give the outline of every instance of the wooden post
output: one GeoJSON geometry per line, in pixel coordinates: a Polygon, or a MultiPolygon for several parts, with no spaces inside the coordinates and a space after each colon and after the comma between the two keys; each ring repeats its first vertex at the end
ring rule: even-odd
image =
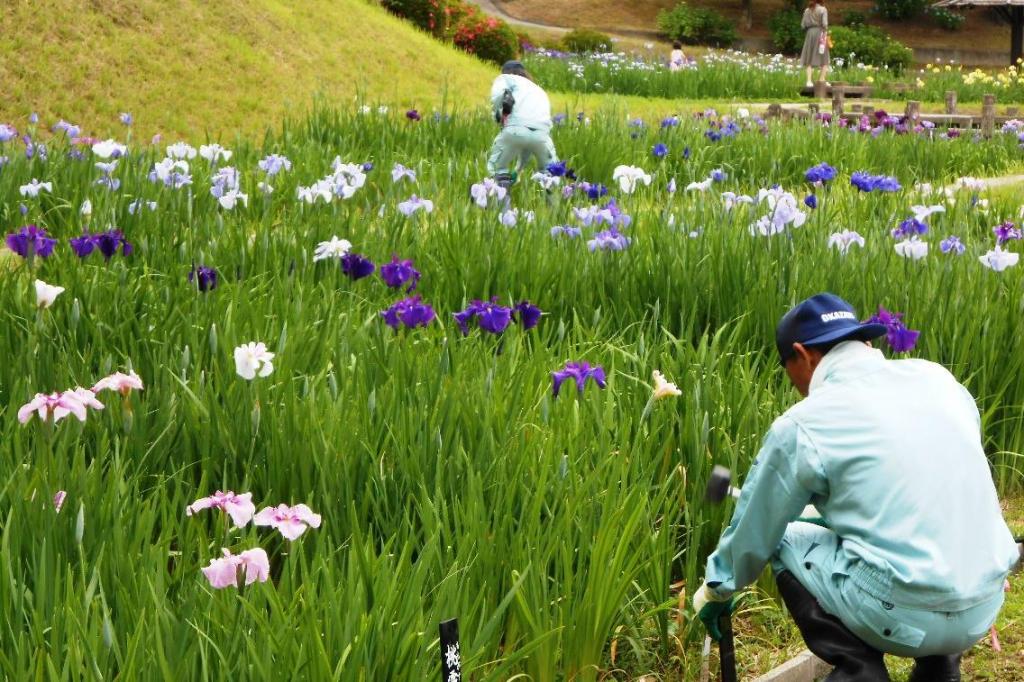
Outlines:
{"type": "Polygon", "coordinates": [[[865,105],[862,110],[863,116],[873,117],[874,113],[874,107],[869,105],[865,105]]]}
{"type": "Polygon", "coordinates": [[[833,117],[836,119],[842,118],[844,114],[845,88],[843,85],[838,84],[834,84],[832,90],[832,107],[833,117]]]}
{"type": "Polygon", "coordinates": [[[782,113],[782,109],[781,104],[777,103],[773,103],[768,106],[766,117],[769,118],[780,118],[782,113]]]}
{"type": "Polygon", "coordinates": [[[821,80],[814,81],[813,92],[813,97],[817,99],[823,99],[827,98],[828,92],[828,87],[825,81],[821,80]]]}
{"type": "Polygon", "coordinates": [[[463,679],[465,674],[461,666],[461,656],[458,623],[457,618],[439,623],[439,645],[441,660],[441,682],[446,682],[463,679]]]}
{"type": "Polygon", "coordinates": [[[911,100],[907,102],[905,113],[908,125],[913,126],[917,124],[920,118],[920,102],[918,101],[911,100]]]}
{"type": "Polygon", "coordinates": [[[808,106],[808,110],[811,116],[814,117],[818,115],[820,111],[820,105],[817,103],[810,103],[808,106]]]}
{"type": "Polygon", "coordinates": [[[995,104],[996,100],[995,95],[990,94],[986,94],[983,98],[981,128],[981,132],[984,137],[990,137],[994,134],[995,122],[995,104]]]}
{"type": "Polygon", "coordinates": [[[953,90],[945,91],[945,113],[948,115],[957,115],[957,91],[953,90]]]}

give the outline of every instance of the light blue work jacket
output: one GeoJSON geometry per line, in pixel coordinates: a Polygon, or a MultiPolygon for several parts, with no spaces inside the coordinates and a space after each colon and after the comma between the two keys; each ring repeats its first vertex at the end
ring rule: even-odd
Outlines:
{"type": "Polygon", "coordinates": [[[707,565],[706,580],[722,598],[755,581],[779,546],[786,528],[810,502],[841,539],[840,558],[834,570],[844,573],[863,591],[883,601],[907,608],[951,612],[967,609],[995,596],[1020,555],[1002,515],[980,435],[980,415],[971,394],[941,365],[921,360],[886,360],[881,353],[860,342],[846,342],[827,353],[813,375],[808,396],[775,420],[745,481],[734,515],[707,565]]]}

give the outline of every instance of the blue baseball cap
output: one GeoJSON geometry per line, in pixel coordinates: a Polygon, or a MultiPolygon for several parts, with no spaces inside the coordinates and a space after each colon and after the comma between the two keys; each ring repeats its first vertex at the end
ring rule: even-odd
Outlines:
{"type": "Polygon", "coordinates": [[[888,329],[884,324],[860,322],[853,307],[843,299],[831,293],[821,293],[804,300],[783,316],[776,329],[776,343],[782,365],[795,355],[792,344],[799,343],[810,346],[837,342],[843,340],[854,340],[867,341],[885,335],[888,329]]]}

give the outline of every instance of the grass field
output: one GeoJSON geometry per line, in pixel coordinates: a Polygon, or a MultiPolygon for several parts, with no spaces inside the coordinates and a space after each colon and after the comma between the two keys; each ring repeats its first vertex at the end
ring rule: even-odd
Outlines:
{"type": "Polygon", "coordinates": [[[106,150],[49,139],[46,160],[14,139],[1,149],[10,162],[0,170],[3,222],[11,233],[35,223],[58,240],[50,256],[7,253],[0,283],[0,434],[9,456],[0,462],[0,668],[10,678],[423,680],[438,676],[437,622],[458,616],[462,631],[463,663],[476,680],[633,679],[651,673],[672,679],[694,663],[701,630],[680,610],[677,587],[696,584],[725,512],[702,504],[704,481],[713,462],[745,471],[770,420],[795,400],[772,354],[771,333],[777,318],[794,301],[820,290],[837,290],[867,316],[882,304],[923,332],[913,355],[946,364],[977,395],[994,476],[1004,491],[1021,488],[1020,454],[1024,450],[1022,355],[1018,323],[1022,269],[989,270],[978,261],[994,246],[992,227],[1019,215],[1018,195],[980,196],[970,188],[923,196],[915,182],[951,185],[961,175],[998,175],[1021,162],[1015,135],[987,140],[687,117],[666,126],[598,115],[557,126],[554,140],[578,177],[610,188],[596,201],[564,180],[549,195],[526,173],[514,189],[508,211],[494,198],[481,209],[468,198],[479,180],[494,124],[476,113],[408,120],[400,109],[323,108],[262,138],[227,144],[235,154],[214,164],[197,155],[174,169],[163,160],[167,141],[138,143],[107,172],[94,165],[106,150]],[[236,530],[218,509],[185,514],[187,506],[217,490],[251,493],[255,507],[304,503],[323,518],[296,540],[247,524],[236,530]],[[137,372],[145,388],[124,395],[104,390],[84,421],[17,419],[19,408],[37,394],[92,385],[114,371],[137,372]],[[420,275],[415,292],[438,316],[425,326],[392,330],[382,314],[409,295],[381,266],[408,258],[420,275]],[[464,336],[452,316],[476,299],[532,303],[544,312],[535,328],[524,329],[525,312],[499,336],[480,328],[502,318],[481,316],[464,336]],[[254,575],[269,579],[215,590],[201,571],[228,549],[265,551],[268,567],[252,559],[254,575]],[[940,202],[947,210],[930,218],[923,261],[898,256],[890,231],[910,214],[911,204],[940,202]],[[778,183],[807,219],[760,237],[758,227],[773,224],[768,202],[727,207],[722,191],[756,195],[778,183]],[[377,273],[353,281],[335,256],[318,261],[315,249],[334,235],[377,264],[377,273]],[[607,385],[569,383],[554,397],[552,374],[573,360],[603,367],[607,385]],[[273,355],[273,372],[250,380],[239,375],[238,347],[262,341],[273,355]],[[849,183],[857,170],[897,176],[898,192],[858,192],[849,183]],[[866,241],[844,257],[828,245],[832,232],[855,228],[866,241]],[[640,166],[651,175],[631,192],[612,177],[618,165],[640,166]],[[683,393],[654,403],[651,372],[660,369],[683,393]],[[839,169],[828,187],[813,189],[804,172],[821,161],[839,169]],[[66,288],[46,310],[36,306],[35,279],[66,288]],[[284,154],[292,168],[274,176],[256,164],[269,153],[284,154]],[[79,257],[75,249],[119,244],[114,225],[134,248],[79,257]],[[963,256],[941,253],[939,241],[956,234],[967,247],[963,256]],[[218,273],[215,289],[188,277],[200,265],[218,273]],[[330,176],[328,198],[315,199],[317,179],[330,176]],[[34,198],[22,186],[52,182],[34,198]]]}

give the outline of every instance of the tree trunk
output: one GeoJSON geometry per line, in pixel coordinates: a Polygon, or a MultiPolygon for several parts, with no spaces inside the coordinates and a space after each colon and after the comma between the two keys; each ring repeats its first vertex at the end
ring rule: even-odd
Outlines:
{"type": "Polygon", "coordinates": [[[751,30],[753,23],[753,0],[743,0],[744,18],[746,29],[751,30]]]}
{"type": "Polygon", "coordinates": [[[1016,64],[1022,57],[1022,51],[1024,51],[1024,7],[1018,6],[1012,7],[1011,24],[1011,64],[1016,64]]]}

